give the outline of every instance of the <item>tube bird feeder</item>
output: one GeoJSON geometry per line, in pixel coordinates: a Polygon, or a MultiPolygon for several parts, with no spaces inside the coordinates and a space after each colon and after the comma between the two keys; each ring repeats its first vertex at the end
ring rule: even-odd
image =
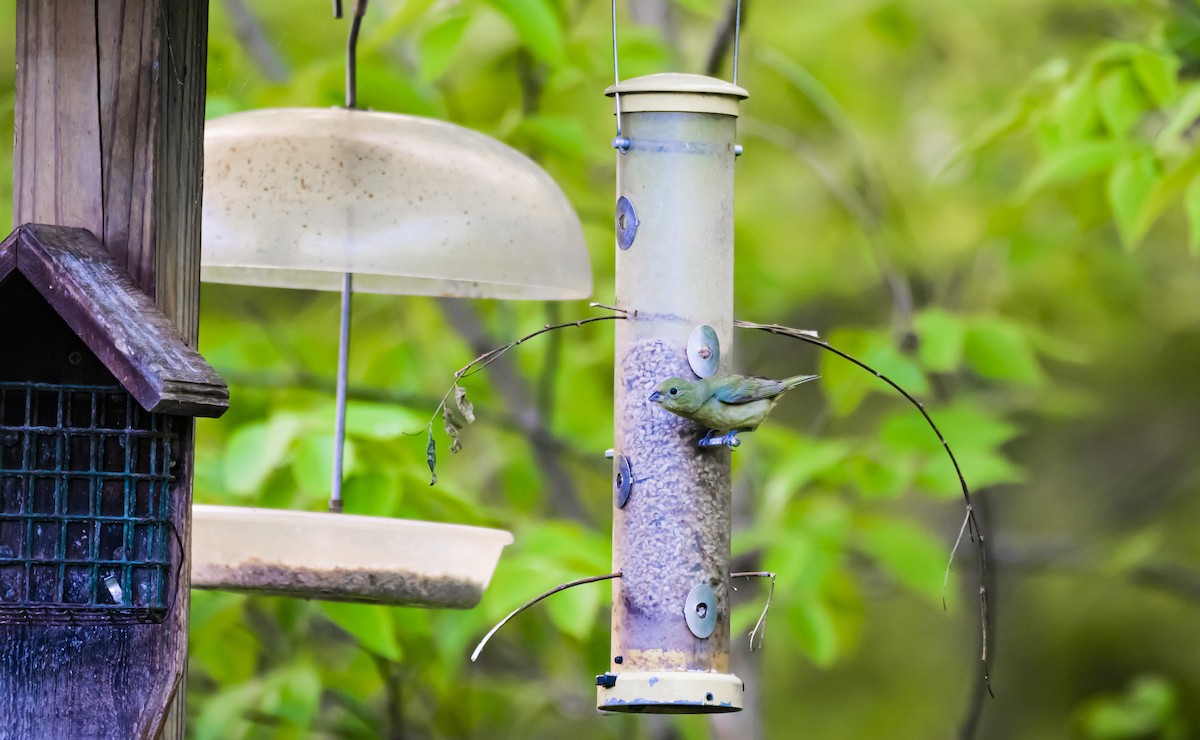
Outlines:
{"type": "Polygon", "coordinates": [[[730,450],[723,446],[700,447],[704,429],[647,401],[657,384],[670,377],[693,379],[730,371],[733,318],[733,198],[736,120],[746,90],[722,80],[691,74],[657,74],[621,82],[605,91],[618,99],[616,304],[628,317],[616,325],[613,561],[620,578],[613,580],[612,653],[609,671],[597,677],[597,708],[610,711],[660,713],[716,713],[742,709],[743,682],[730,672],[729,571],[731,523],[730,450]]]}

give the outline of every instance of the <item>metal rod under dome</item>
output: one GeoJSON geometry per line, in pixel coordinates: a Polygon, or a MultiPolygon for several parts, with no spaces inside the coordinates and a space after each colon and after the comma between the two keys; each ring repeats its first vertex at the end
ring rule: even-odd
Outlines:
{"type": "Polygon", "coordinates": [[[343,479],[348,373],[351,321],[352,273],[344,273],[341,298],[338,364],[336,386],[336,400],[335,435],[331,489],[329,508],[330,512],[340,512],[344,509],[341,495],[343,479]]]}
{"type": "MultiPolygon", "coordinates": [[[[331,492],[328,508],[332,512],[339,513],[343,511],[342,488],[344,472],[345,431],[351,316],[352,274],[348,272],[343,275],[340,310],[339,348],[336,387],[335,435],[333,457],[331,492]]],[[[369,0],[357,0],[346,47],[346,72],[345,105],[346,109],[355,109],[357,105],[357,44],[361,23],[369,0]]],[[[340,0],[335,0],[334,9],[335,17],[341,18],[342,8],[340,0]]]]}

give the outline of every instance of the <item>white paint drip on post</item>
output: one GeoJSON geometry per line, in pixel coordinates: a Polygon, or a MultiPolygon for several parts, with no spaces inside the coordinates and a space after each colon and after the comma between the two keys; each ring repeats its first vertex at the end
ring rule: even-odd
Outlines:
{"type": "Polygon", "coordinates": [[[720,372],[730,371],[733,315],[733,204],[736,119],[745,91],[724,81],[695,75],[669,74],[637,78],[610,88],[608,94],[621,93],[622,134],[629,149],[617,153],[617,196],[626,198],[633,211],[617,217],[616,305],[627,312],[627,320],[616,323],[614,481],[624,455],[631,467],[631,489],[623,507],[614,495],[613,559],[621,578],[613,581],[612,657],[608,673],[598,679],[598,707],[610,711],[688,713],[735,711],[742,707],[742,681],[729,672],[730,451],[722,447],[702,449],[696,444],[705,430],[647,400],[659,382],[670,377],[697,378],[687,360],[687,342],[696,326],[711,325],[719,339],[720,372]],[[710,619],[715,609],[715,627],[707,637],[697,637],[685,618],[685,605],[710,619]],[[712,603],[688,603],[688,595],[701,584],[711,588],[712,603]]]}

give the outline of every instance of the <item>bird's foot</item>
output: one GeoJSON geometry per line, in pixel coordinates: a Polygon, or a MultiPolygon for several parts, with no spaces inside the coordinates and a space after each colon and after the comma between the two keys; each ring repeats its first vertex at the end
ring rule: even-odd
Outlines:
{"type": "Polygon", "coordinates": [[[725,446],[733,449],[741,445],[741,441],[737,430],[731,431],[721,436],[714,438],[715,430],[709,430],[698,442],[698,446],[702,448],[725,446]]]}

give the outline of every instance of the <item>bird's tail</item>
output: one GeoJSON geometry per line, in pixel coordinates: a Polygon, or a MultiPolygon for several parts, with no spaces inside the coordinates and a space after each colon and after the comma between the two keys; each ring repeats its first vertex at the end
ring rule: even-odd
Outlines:
{"type": "Polygon", "coordinates": [[[789,390],[794,387],[807,382],[818,379],[820,375],[799,375],[787,378],[780,382],[789,390]]]}

